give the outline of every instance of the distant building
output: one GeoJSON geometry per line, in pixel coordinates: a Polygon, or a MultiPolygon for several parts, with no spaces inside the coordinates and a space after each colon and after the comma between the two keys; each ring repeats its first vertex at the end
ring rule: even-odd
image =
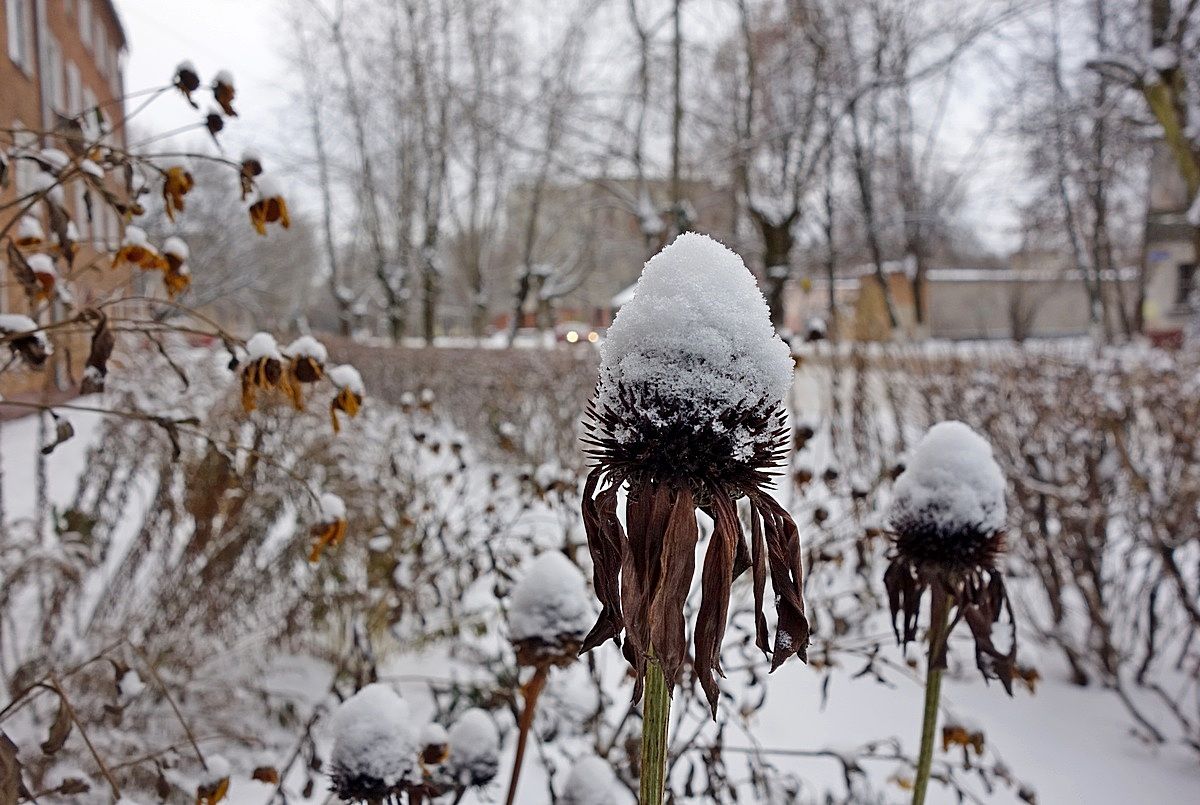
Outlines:
{"type": "Polygon", "coordinates": [[[1142,312],[1145,332],[1153,339],[1165,343],[1182,343],[1183,334],[1200,316],[1200,276],[1197,272],[1197,228],[1188,222],[1186,213],[1191,203],[1184,180],[1167,147],[1160,143],[1155,146],[1152,156],[1145,238],[1145,292],[1142,312]]]}
{"type": "MultiPolygon", "coordinates": [[[[36,155],[43,148],[66,149],[55,131],[66,132],[72,125],[82,127],[84,140],[100,133],[93,115],[82,118],[84,110],[100,108],[112,133],[100,141],[115,146],[124,145],[122,60],[127,45],[124,30],[111,0],[5,0],[0,7],[0,38],[5,49],[0,63],[0,148],[36,155]]],[[[82,249],[74,264],[79,265],[95,254],[95,249],[117,244],[123,226],[117,215],[102,203],[94,203],[90,220],[86,210],[83,181],[73,180],[63,186],[63,204],[75,225],[82,249]]],[[[72,278],[72,291],[81,304],[128,280],[128,274],[86,271],[72,278]]],[[[0,205],[31,192],[40,169],[31,159],[12,159],[12,182],[0,192],[0,205]]],[[[0,313],[27,313],[25,296],[11,279],[0,248],[0,269],[5,275],[0,287],[0,313]]],[[[42,381],[41,376],[12,377],[12,371],[0,377],[0,394],[27,390],[19,386],[42,381]]],[[[50,235],[46,214],[40,205],[30,212],[41,220],[46,236],[50,235]]],[[[8,224],[16,213],[0,213],[0,228],[8,224]]],[[[81,350],[63,350],[86,354],[86,343],[81,350]]]]}

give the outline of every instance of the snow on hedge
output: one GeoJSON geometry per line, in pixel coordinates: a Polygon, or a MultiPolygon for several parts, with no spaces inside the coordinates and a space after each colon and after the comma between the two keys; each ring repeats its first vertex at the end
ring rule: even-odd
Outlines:
{"type": "Polygon", "coordinates": [[[376,683],[366,686],[339,706],[332,719],[334,738],[331,760],[335,768],[346,775],[373,778],[390,787],[402,781],[415,769],[419,747],[419,730],[410,713],[408,705],[389,686],[376,683]]]}
{"type": "Polygon", "coordinates": [[[634,392],[634,404],[645,408],[651,419],[696,421],[744,405],[779,402],[788,391],[794,374],[789,349],[772,329],[767,306],[753,276],[738,255],[708,236],[685,232],[646,263],[632,298],[618,313],[601,348],[599,403],[614,409],[621,407],[619,388],[634,392]]]}
{"type": "Polygon", "coordinates": [[[896,481],[892,506],[892,521],[900,521],[912,518],[934,519],[944,533],[950,533],[975,528],[989,533],[1004,529],[1006,521],[1005,480],[989,443],[963,422],[947,421],[934,425],[921,439],[908,457],[905,470],[896,481]]]}
{"type": "Polygon", "coordinates": [[[585,635],[591,626],[594,617],[584,577],[578,568],[559,551],[546,551],[531,561],[513,592],[509,615],[511,640],[518,641],[535,638],[550,642],[563,635],[585,635]]]}

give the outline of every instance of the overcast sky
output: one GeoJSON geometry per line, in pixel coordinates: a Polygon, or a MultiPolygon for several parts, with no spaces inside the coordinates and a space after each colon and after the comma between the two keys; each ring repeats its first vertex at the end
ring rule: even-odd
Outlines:
{"type": "MultiPolygon", "coordinates": [[[[239,120],[229,122],[220,139],[230,156],[239,156],[243,148],[253,146],[285,175],[298,176],[287,164],[301,149],[286,144],[296,136],[289,109],[294,97],[281,43],[288,41],[287,22],[291,0],[115,0],[129,39],[125,87],[132,92],[169,83],[180,60],[189,59],[196,65],[205,86],[219,69],[231,70],[235,79],[239,120]]],[[[990,141],[981,154],[970,147],[982,125],[981,111],[988,103],[988,78],[974,69],[956,79],[960,102],[950,105],[956,111],[942,130],[952,162],[967,157],[970,189],[964,214],[984,242],[1000,252],[1015,247],[1013,206],[1019,162],[1001,142],[990,141]]],[[[175,93],[157,100],[134,121],[133,131],[161,133],[197,122],[200,115],[175,93]]],[[[542,29],[557,21],[544,11],[521,21],[533,42],[549,38],[542,29]]],[[[309,200],[300,181],[284,181],[285,189],[302,208],[309,200]]],[[[188,134],[185,141],[193,147],[207,139],[206,133],[188,134]]],[[[201,100],[203,110],[210,97],[201,100]]]]}
{"type": "MultiPolygon", "coordinates": [[[[234,75],[237,97],[234,104],[240,119],[228,122],[222,139],[235,155],[251,144],[268,157],[278,147],[279,134],[290,97],[286,83],[286,70],[276,44],[284,18],[282,0],[115,0],[129,39],[129,49],[125,79],[128,93],[169,83],[179,62],[188,58],[195,64],[206,86],[217,71],[225,68],[234,75]]],[[[133,121],[139,134],[167,132],[198,121],[198,114],[176,93],[157,100],[133,121]]],[[[204,111],[210,96],[199,100],[204,111]]]]}

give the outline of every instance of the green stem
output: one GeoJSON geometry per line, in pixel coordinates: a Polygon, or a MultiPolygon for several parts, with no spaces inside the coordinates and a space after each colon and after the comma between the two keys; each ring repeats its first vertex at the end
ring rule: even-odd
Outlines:
{"type": "Polygon", "coordinates": [[[931,624],[929,639],[930,646],[925,693],[921,743],[913,791],[912,805],[923,805],[929,783],[938,717],[943,669],[934,667],[934,658],[940,654],[940,649],[948,638],[949,616],[953,601],[948,600],[938,613],[934,615],[935,622],[931,624]]]}
{"type": "Polygon", "coordinates": [[[652,656],[647,663],[643,710],[640,794],[639,805],[661,805],[664,800],[668,738],[669,715],[671,692],[667,684],[660,665],[652,656]]]}

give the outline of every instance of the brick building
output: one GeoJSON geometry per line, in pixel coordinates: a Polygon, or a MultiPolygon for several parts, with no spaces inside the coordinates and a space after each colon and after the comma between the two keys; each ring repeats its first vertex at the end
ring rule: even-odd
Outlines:
{"type": "MultiPolygon", "coordinates": [[[[111,0],[4,0],[0,5],[0,40],[5,50],[0,59],[0,146],[11,155],[9,185],[0,189],[0,232],[17,218],[24,204],[5,207],[35,189],[41,177],[38,162],[20,155],[37,155],[44,149],[68,150],[60,133],[72,126],[82,127],[84,141],[119,147],[124,146],[122,58],[127,46],[124,30],[111,0]],[[102,111],[103,130],[94,112],[102,111]]],[[[93,203],[90,218],[86,210],[84,181],[76,179],[63,182],[61,200],[75,226],[80,250],[69,267],[60,263],[57,270],[70,274],[70,290],[76,301],[84,305],[128,281],[128,274],[109,271],[81,270],[89,261],[103,261],[96,254],[118,244],[123,226],[117,214],[102,203],[93,203]]],[[[70,385],[71,370],[87,347],[65,342],[52,372],[7,372],[0,376],[0,394],[70,385]]],[[[4,263],[4,249],[0,247],[0,312],[29,314],[26,297],[4,263]]],[[[50,235],[45,207],[39,203],[31,212],[50,235]]],[[[52,312],[43,310],[43,320],[52,312]]]]}

